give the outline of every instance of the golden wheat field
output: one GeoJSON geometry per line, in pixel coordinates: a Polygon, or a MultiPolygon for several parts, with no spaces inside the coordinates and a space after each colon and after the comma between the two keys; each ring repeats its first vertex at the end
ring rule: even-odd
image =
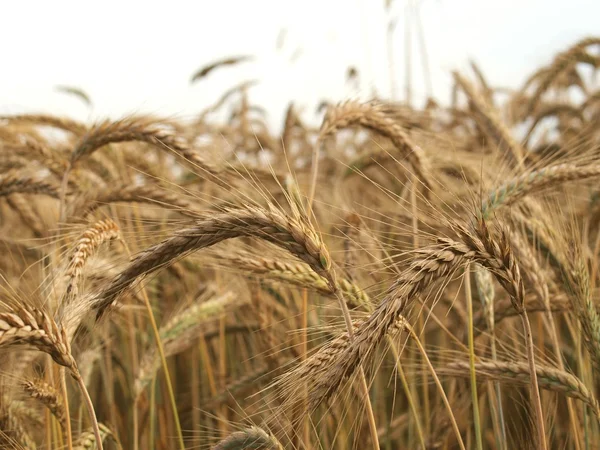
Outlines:
{"type": "MultiPolygon", "coordinates": [[[[422,109],[380,99],[323,104],[321,127],[307,125],[292,103],[282,119],[283,132],[274,133],[242,82],[190,121],[141,114],[86,124],[60,115],[6,115],[0,119],[0,449],[240,450],[245,449],[600,449],[600,315],[599,311],[600,195],[600,39],[590,37],[567,47],[512,90],[494,88],[475,64],[470,72],[455,73],[452,97],[448,104],[430,99],[422,109]],[[226,103],[235,105],[228,118],[213,119],[226,103]]],[[[201,68],[192,78],[197,82],[241,60],[229,57],[201,68]]],[[[63,86],[63,91],[89,102],[86,92],[63,86]]]]}

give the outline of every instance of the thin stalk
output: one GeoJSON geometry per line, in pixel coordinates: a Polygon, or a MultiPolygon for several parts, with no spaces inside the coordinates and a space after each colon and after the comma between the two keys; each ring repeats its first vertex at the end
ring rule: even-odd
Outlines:
{"type": "Polygon", "coordinates": [[[60,367],[59,372],[59,376],[61,384],[61,388],[63,397],[63,401],[65,412],[65,416],[66,418],[65,422],[66,430],[67,446],[68,450],[73,450],[72,430],[69,404],[66,380],[65,367],[60,367]]]}
{"type": "MultiPolygon", "coordinates": [[[[480,266],[476,266],[475,278],[485,317],[490,335],[490,348],[493,361],[497,361],[494,309],[495,291],[493,285],[492,275],[487,270],[480,266]]],[[[490,405],[493,406],[492,399],[495,395],[496,402],[493,416],[494,428],[494,432],[497,448],[504,450],[507,449],[506,427],[505,423],[501,389],[499,381],[488,382],[488,388],[490,399],[490,405]]]]}
{"type": "Polygon", "coordinates": [[[367,405],[367,417],[371,434],[371,438],[374,449],[379,450],[380,448],[379,440],[375,418],[372,407],[370,399],[369,391],[369,387],[367,383],[363,368],[361,366],[360,371],[360,380],[359,380],[361,389],[365,397],[365,401],[367,405]]]}
{"type": "Polygon", "coordinates": [[[471,392],[473,411],[473,416],[477,449],[482,450],[483,446],[478,398],[475,367],[475,359],[473,323],[473,312],[470,273],[470,266],[466,266],[464,277],[465,295],[468,312],[468,335],[469,353],[471,392]]]}
{"type": "Polygon", "coordinates": [[[105,387],[106,399],[110,409],[111,417],[115,418],[118,417],[117,405],[114,394],[114,374],[112,358],[113,351],[112,350],[112,341],[108,335],[109,332],[103,331],[105,338],[103,339],[104,343],[104,349],[103,353],[104,359],[104,363],[99,367],[102,372],[102,379],[104,387],[105,387]]]}
{"type": "MultiPolygon", "coordinates": [[[[219,384],[222,391],[226,391],[226,374],[227,368],[226,359],[227,353],[225,325],[226,321],[225,315],[219,318],[219,384]]],[[[220,413],[219,427],[221,431],[222,438],[225,438],[228,434],[228,427],[227,408],[224,404],[219,407],[220,413]]]]}
{"type": "Polygon", "coordinates": [[[410,324],[406,323],[405,327],[409,332],[411,336],[417,345],[419,350],[424,357],[435,383],[439,391],[450,418],[451,423],[461,450],[466,450],[465,446],[453,413],[451,406],[440,381],[431,362],[427,356],[425,349],[421,343],[419,338],[410,324]]]}
{"type": "Polygon", "coordinates": [[[183,435],[178,413],[174,392],[172,385],[166,358],[160,337],[159,332],[147,293],[143,287],[141,290],[144,301],[149,317],[157,345],[165,377],[169,398],[173,412],[173,416],[178,437],[179,446],[181,450],[185,450],[185,445],[183,439],[183,435]]]}
{"type": "MultiPolygon", "coordinates": [[[[301,325],[302,334],[301,337],[301,359],[306,361],[308,350],[308,294],[307,289],[302,289],[302,302],[301,325]]],[[[310,438],[310,417],[306,412],[308,408],[308,390],[305,385],[304,400],[304,420],[302,434],[302,443],[306,448],[310,448],[309,440],[310,438]]]]}
{"type": "MultiPolygon", "coordinates": [[[[545,292],[544,301],[547,311],[545,314],[550,330],[551,337],[553,344],[554,353],[557,360],[558,365],[561,370],[566,371],[560,347],[557,328],[551,312],[549,296],[547,292],[545,292]]],[[[579,422],[575,409],[574,400],[571,398],[566,398],[567,406],[573,434],[572,439],[575,444],[576,450],[581,450],[580,437],[580,430],[578,426],[579,422]]],[[[585,419],[585,414],[586,410],[584,407],[584,421],[585,419]]]]}
{"type": "Polygon", "coordinates": [[[93,404],[86,387],[83,379],[75,367],[75,371],[72,371],[72,375],[79,387],[89,414],[92,429],[96,440],[97,450],[103,450],[102,438],[101,435],[93,404]]]}
{"type": "Polygon", "coordinates": [[[525,310],[524,308],[520,315],[522,320],[523,326],[526,336],[526,343],[529,367],[531,379],[531,390],[532,400],[536,415],[537,428],[538,434],[538,448],[542,450],[547,450],[547,444],[545,434],[545,429],[543,413],[536,370],[534,350],[531,327],[530,323],[525,310]]]}
{"type": "MultiPolygon", "coordinates": [[[[218,346],[219,350],[218,355],[218,379],[220,391],[225,391],[227,384],[226,378],[227,372],[227,350],[226,331],[225,327],[226,323],[226,318],[223,314],[219,319],[219,335],[218,346]]],[[[228,429],[228,410],[227,406],[222,404],[218,409],[219,428],[223,439],[229,434],[228,429]]],[[[215,278],[218,287],[220,288],[222,284],[220,272],[217,272],[215,278]]]]}
{"type": "MultiPolygon", "coordinates": [[[[583,416],[584,442],[585,446],[585,450],[589,450],[590,446],[589,435],[589,427],[588,408],[584,405],[582,410],[583,416]]],[[[581,339],[577,336],[575,345],[578,357],[578,361],[584,361],[583,356],[581,349],[581,339]]],[[[581,378],[585,385],[589,385],[588,383],[584,383],[588,380],[586,368],[582,364],[580,368],[581,378]]]]}
{"type": "Polygon", "coordinates": [[[412,396],[408,382],[400,361],[400,355],[393,339],[389,336],[387,336],[389,345],[396,360],[396,368],[400,377],[410,410],[414,417],[417,434],[421,447],[425,450],[427,447],[422,427],[417,409],[412,396]]]}
{"type": "Polygon", "coordinates": [[[46,449],[49,450],[51,449],[52,439],[52,431],[53,417],[49,410],[46,407],[45,412],[45,418],[46,416],[45,425],[45,432],[46,442],[47,444],[46,449]]]}
{"type": "MultiPolygon", "coordinates": [[[[60,438],[60,444],[62,448],[62,438],[61,433],[57,431],[58,422],[48,409],[46,409],[47,416],[50,420],[46,421],[51,425],[47,431],[49,438],[47,442],[48,444],[48,450],[51,450],[52,446],[52,442],[54,441],[53,437],[60,438]]],[[[45,361],[46,365],[46,371],[48,378],[47,382],[51,385],[55,385],[54,379],[55,371],[55,366],[50,356],[46,355],[47,357],[45,361]]]]}
{"type": "MultiPolygon", "coordinates": [[[[129,343],[131,355],[131,362],[132,373],[137,373],[138,360],[138,356],[137,347],[135,336],[135,331],[133,328],[128,330],[129,343]]],[[[133,450],[139,450],[139,421],[137,405],[137,401],[134,401],[132,410],[133,430],[133,450]]],[[[127,312],[130,323],[134,324],[134,318],[131,310],[127,312]]]]}
{"type": "Polygon", "coordinates": [[[192,391],[192,426],[193,430],[198,430],[200,426],[200,406],[199,402],[200,396],[200,386],[199,382],[200,378],[199,359],[198,350],[197,345],[194,345],[191,350],[191,371],[192,383],[191,387],[192,391]]]}
{"type": "MultiPolygon", "coordinates": [[[[419,247],[418,208],[417,207],[417,193],[419,180],[416,174],[413,174],[410,192],[412,221],[413,247],[416,251],[419,247]]],[[[425,356],[422,356],[421,361],[421,370],[424,408],[424,417],[430,417],[430,407],[429,386],[427,366],[425,362],[425,356]]],[[[419,329],[424,331],[425,327],[425,316],[419,313],[418,322],[419,329]]],[[[426,419],[425,428],[426,434],[429,435],[431,430],[431,421],[426,419]]],[[[422,341],[423,347],[427,348],[426,337],[425,333],[422,333],[422,341]]]]}
{"type": "Polygon", "coordinates": [[[155,432],[156,422],[156,409],[155,405],[156,399],[156,376],[153,376],[151,384],[150,399],[150,405],[149,418],[150,422],[149,439],[149,450],[154,450],[155,442],[154,438],[156,431],[155,432]]]}
{"type": "MultiPolygon", "coordinates": [[[[506,427],[502,402],[502,394],[501,389],[500,382],[494,380],[494,388],[498,404],[498,418],[499,424],[502,440],[500,448],[505,449],[507,448],[507,444],[506,427]]],[[[495,335],[494,330],[491,330],[491,353],[493,361],[497,361],[497,353],[495,335]]]]}

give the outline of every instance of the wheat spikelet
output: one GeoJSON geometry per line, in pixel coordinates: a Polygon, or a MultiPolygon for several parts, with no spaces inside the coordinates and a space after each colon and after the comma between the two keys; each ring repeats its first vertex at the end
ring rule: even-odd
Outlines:
{"type": "MultiPolygon", "coordinates": [[[[537,298],[535,302],[530,300],[526,302],[526,310],[529,314],[538,312],[553,313],[568,313],[571,309],[570,304],[565,295],[561,293],[557,295],[552,295],[552,302],[549,308],[539,302],[537,298]]],[[[519,314],[512,307],[510,300],[506,299],[507,300],[497,301],[494,312],[494,322],[495,326],[499,324],[504,320],[508,318],[514,317],[519,314]]],[[[476,335],[480,334],[484,332],[489,320],[484,311],[475,313],[473,323],[474,330],[476,335]]]]}
{"type": "MultiPolygon", "coordinates": [[[[310,409],[315,408],[322,399],[317,397],[323,386],[313,384],[314,379],[319,383],[324,383],[331,373],[333,364],[338,360],[348,351],[352,344],[348,332],[339,334],[308,358],[281,376],[274,385],[277,389],[280,395],[284,396],[283,403],[285,409],[296,411],[303,400],[300,394],[303,385],[307,382],[310,398],[310,409]]],[[[393,338],[406,326],[406,320],[401,315],[386,331],[386,336],[393,338]]],[[[353,324],[355,334],[365,322],[356,320],[353,324]]],[[[330,396],[333,392],[324,393],[325,397],[330,396]]]]}
{"type": "Polygon", "coordinates": [[[70,345],[64,327],[59,327],[56,323],[46,312],[23,304],[16,311],[0,313],[0,346],[9,346],[26,344],[32,346],[45,353],[49,354],[56,363],[72,370],[76,370],[76,365],[70,351],[70,345]]]}
{"type": "Polygon", "coordinates": [[[229,89],[224,92],[214,104],[202,111],[197,120],[195,125],[203,125],[205,121],[207,115],[218,110],[220,108],[235,94],[241,91],[246,90],[258,83],[258,80],[249,80],[238,84],[229,89]]]}
{"type": "Polygon", "coordinates": [[[483,97],[485,101],[488,105],[493,105],[493,97],[494,91],[489,85],[482,71],[475,61],[471,60],[470,59],[469,64],[479,83],[483,92],[483,97]]]}
{"type": "Polygon", "coordinates": [[[323,400],[331,396],[347,377],[351,376],[357,366],[368,359],[376,347],[388,333],[413,299],[433,282],[443,280],[466,262],[477,257],[476,252],[463,244],[449,239],[439,238],[438,243],[413,251],[413,260],[401,274],[368,319],[357,328],[354,342],[342,349],[337,344],[333,357],[330,350],[320,350],[314,357],[328,367],[321,371],[323,375],[316,377],[309,373],[311,405],[314,408],[323,400]],[[322,352],[330,353],[328,355],[318,356],[322,352]]]}
{"type": "Polygon", "coordinates": [[[78,283],[86,262],[99,247],[105,242],[120,238],[120,231],[118,225],[110,219],[105,219],[95,223],[92,227],[88,228],[77,241],[68,265],[66,273],[68,278],[66,290],[67,301],[77,297],[78,293],[78,283]]]}
{"type": "Polygon", "coordinates": [[[545,119],[552,116],[568,116],[583,122],[584,120],[582,112],[586,108],[580,108],[564,102],[559,102],[557,103],[547,103],[538,107],[538,108],[533,121],[523,141],[525,146],[527,146],[533,132],[539,123],[545,119]]]}
{"type": "Polygon", "coordinates": [[[290,103],[287,108],[284,123],[281,139],[283,147],[286,151],[290,151],[293,130],[298,122],[297,116],[295,112],[293,103],[290,103]]]}
{"type": "Polygon", "coordinates": [[[23,389],[28,393],[30,397],[36,399],[50,411],[58,421],[62,429],[66,431],[66,420],[67,420],[64,407],[64,400],[58,391],[52,386],[40,379],[34,380],[27,380],[22,383],[23,389]]]}

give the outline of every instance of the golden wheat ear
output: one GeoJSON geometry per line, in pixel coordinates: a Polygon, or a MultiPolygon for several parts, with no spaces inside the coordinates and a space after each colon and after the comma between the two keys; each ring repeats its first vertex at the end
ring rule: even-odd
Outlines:
{"type": "Polygon", "coordinates": [[[409,161],[419,180],[431,191],[435,186],[432,180],[428,161],[424,152],[393,119],[384,113],[383,105],[375,103],[367,103],[345,102],[333,108],[329,108],[322,124],[319,137],[320,141],[341,129],[355,125],[359,125],[372,130],[389,138],[399,153],[396,159],[400,161],[405,159],[409,161]]]}

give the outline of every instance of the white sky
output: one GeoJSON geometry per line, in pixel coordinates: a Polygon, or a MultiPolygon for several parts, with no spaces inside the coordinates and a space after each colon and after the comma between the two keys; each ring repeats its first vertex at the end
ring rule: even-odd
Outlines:
{"type": "MultiPolygon", "coordinates": [[[[385,13],[383,0],[344,0],[267,1],[261,0],[161,1],[20,1],[0,1],[1,68],[0,73],[0,113],[49,112],[84,119],[144,112],[188,118],[213,102],[228,88],[244,80],[257,78],[261,83],[250,90],[251,102],[266,107],[270,123],[280,126],[287,103],[292,100],[305,109],[304,118],[311,121],[315,106],[323,99],[338,101],[350,96],[368,98],[374,87],[382,96],[390,96],[390,71],[386,43],[387,25],[390,15],[385,13]],[[195,85],[189,85],[190,76],[199,68],[216,59],[243,54],[255,55],[255,61],[219,69],[195,85]],[[91,112],[76,98],[56,92],[55,85],[81,86],[91,97],[95,106],[91,112]],[[360,88],[354,91],[345,83],[346,68],[354,65],[360,73],[360,88]],[[276,50],[277,37],[282,29],[287,29],[283,49],[276,50]]],[[[600,33],[600,0],[507,0],[501,1],[421,0],[421,16],[428,50],[435,97],[443,101],[449,98],[450,70],[467,68],[467,59],[473,56],[493,85],[518,86],[530,72],[580,37],[600,33]]],[[[394,0],[390,14],[398,19],[393,45],[397,93],[403,95],[404,78],[405,0],[394,0]]],[[[422,99],[425,92],[416,36],[413,32],[413,74],[415,98],[422,99]]]]}

